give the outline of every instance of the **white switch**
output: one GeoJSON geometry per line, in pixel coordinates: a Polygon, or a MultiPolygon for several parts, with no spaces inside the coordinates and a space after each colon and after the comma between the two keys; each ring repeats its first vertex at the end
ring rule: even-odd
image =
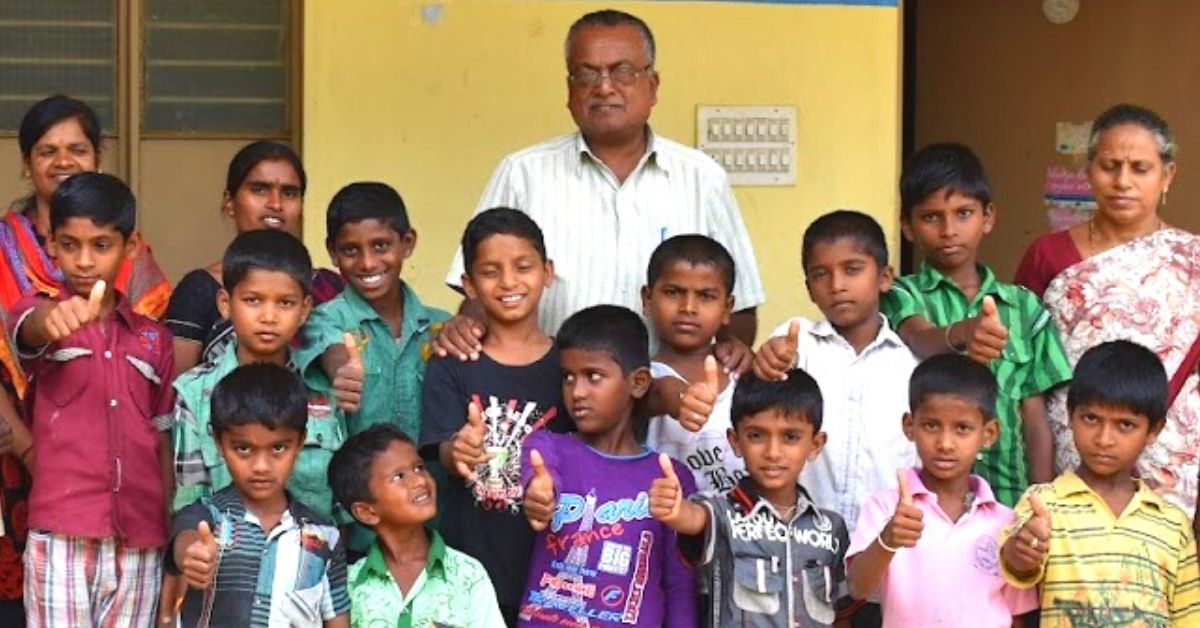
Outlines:
{"type": "Polygon", "coordinates": [[[727,120],[723,125],[722,139],[728,140],[732,137],[733,131],[733,124],[727,120]]]}

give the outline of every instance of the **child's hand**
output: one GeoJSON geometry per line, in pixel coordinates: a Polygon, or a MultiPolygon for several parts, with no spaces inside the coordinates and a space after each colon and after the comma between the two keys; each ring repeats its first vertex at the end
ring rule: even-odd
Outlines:
{"type": "Polygon", "coordinates": [[[907,469],[897,471],[899,495],[895,511],[889,522],[880,535],[880,539],[890,548],[914,548],[921,536],[924,527],[923,520],[923,511],[913,505],[913,499],[907,483],[907,469]]]}
{"type": "Polygon", "coordinates": [[[54,307],[48,311],[43,320],[43,334],[51,341],[58,341],[68,337],[99,317],[106,288],[106,282],[98,279],[94,284],[86,301],[77,295],[56,303],[54,307]]]}
{"type": "Polygon", "coordinates": [[[538,450],[531,450],[529,460],[535,474],[525,489],[524,498],[524,505],[526,516],[533,530],[540,532],[547,528],[556,507],[556,496],[552,477],[545,467],[543,459],[538,450]]]}
{"type": "Polygon", "coordinates": [[[206,521],[201,521],[197,527],[198,538],[187,547],[181,570],[189,585],[196,588],[205,589],[210,585],[216,570],[219,547],[206,521]]]}
{"type": "Polygon", "coordinates": [[[452,439],[452,456],[455,469],[461,477],[469,482],[476,481],[476,475],[473,470],[476,466],[487,462],[491,456],[484,451],[485,428],[478,405],[472,401],[468,408],[468,420],[452,439]]]}
{"type": "Polygon", "coordinates": [[[981,305],[981,314],[977,317],[968,321],[966,351],[968,357],[986,366],[993,360],[1000,357],[1006,344],[1008,331],[1001,321],[994,300],[992,296],[985,296],[981,305]]]}
{"type": "Polygon", "coordinates": [[[346,331],[343,335],[343,344],[348,356],[347,361],[336,370],[332,383],[332,392],[339,407],[345,412],[350,413],[357,412],[360,408],[362,393],[364,385],[365,373],[358,345],[354,334],[346,331]]]}
{"type": "Polygon", "coordinates": [[[441,329],[433,339],[432,344],[435,352],[439,357],[456,356],[460,361],[477,360],[482,349],[480,341],[486,334],[486,330],[480,322],[469,316],[462,314],[456,314],[444,323],[441,329]]]}
{"type": "Polygon", "coordinates": [[[719,377],[717,360],[709,354],[704,361],[705,382],[691,384],[686,390],[681,398],[679,416],[678,420],[682,427],[692,432],[698,432],[703,428],[712,412],[718,396],[719,377]]]}
{"type": "Polygon", "coordinates": [[[740,375],[752,367],[754,356],[753,350],[739,339],[732,337],[718,340],[714,345],[712,352],[727,373],[740,375]]]}
{"type": "Polygon", "coordinates": [[[1036,573],[1044,563],[1047,557],[1052,521],[1049,513],[1038,496],[1034,494],[1028,497],[1033,515],[1019,531],[1011,536],[1005,544],[1003,550],[1005,560],[1012,572],[1019,575],[1026,575],[1036,573]]]}
{"type": "Polygon", "coordinates": [[[659,462],[664,476],[654,479],[649,492],[649,507],[651,516],[658,521],[668,524],[679,516],[683,497],[682,489],[671,460],[667,454],[659,453],[659,462]]]}
{"type": "Polygon", "coordinates": [[[800,327],[799,321],[793,320],[789,326],[788,333],[785,337],[774,337],[767,340],[760,348],[754,359],[753,368],[755,375],[765,381],[782,381],[786,379],[786,374],[796,363],[798,355],[798,338],[800,327]]]}

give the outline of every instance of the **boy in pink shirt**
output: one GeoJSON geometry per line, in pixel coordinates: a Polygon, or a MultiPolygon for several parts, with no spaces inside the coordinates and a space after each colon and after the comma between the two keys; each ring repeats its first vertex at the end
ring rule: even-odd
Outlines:
{"type": "Polygon", "coordinates": [[[999,427],[995,417],[997,383],[988,368],[958,354],[942,354],[926,360],[915,369],[909,383],[910,413],[903,415],[903,432],[915,444],[922,468],[897,470],[898,488],[875,493],[863,506],[847,552],[848,583],[852,597],[860,599],[877,596],[882,606],[883,626],[972,626],[976,628],[1011,627],[1015,618],[1038,607],[1034,591],[1020,591],[1006,584],[999,570],[998,534],[1012,519],[1012,511],[997,501],[985,479],[969,474],[979,452],[997,439],[999,427]]]}

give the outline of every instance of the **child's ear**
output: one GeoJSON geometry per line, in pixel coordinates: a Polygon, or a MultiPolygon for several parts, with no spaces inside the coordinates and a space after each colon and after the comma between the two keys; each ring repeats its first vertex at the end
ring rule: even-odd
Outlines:
{"type": "Polygon", "coordinates": [[[363,502],[354,502],[351,507],[351,513],[355,520],[369,527],[374,527],[380,522],[380,518],[373,505],[363,502]]]}
{"type": "Polygon", "coordinates": [[[476,300],[478,297],[478,293],[471,277],[469,273],[465,272],[461,275],[460,282],[467,299],[476,300]]]}
{"type": "Polygon", "coordinates": [[[233,197],[229,191],[224,191],[222,194],[221,210],[223,215],[232,220],[234,217],[233,197]]]}
{"type": "Polygon", "coordinates": [[[879,281],[879,289],[880,293],[885,293],[889,292],[894,282],[895,274],[893,267],[890,265],[886,265],[880,270],[879,281]]]}
{"type": "Polygon", "coordinates": [[[727,440],[736,457],[742,458],[743,456],[741,452],[735,428],[731,427],[726,430],[727,440]]]}
{"type": "Polygon", "coordinates": [[[406,233],[402,234],[400,239],[401,253],[401,259],[406,260],[411,256],[415,249],[418,234],[416,230],[410,228],[406,233]]]}
{"type": "Polygon", "coordinates": [[[915,420],[910,412],[905,412],[902,417],[902,430],[904,434],[909,441],[915,441],[914,432],[915,420]]]}
{"type": "Polygon", "coordinates": [[[632,394],[635,399],[642,399],[648,392],[652,381],[652,377],[648,367],[639,367],[632,372],[628,377],[632,387],[632,394]]]}
{"type": "Polygon", "coordinates": [[[228,320],[230,317],[230,294],[222,287],[218,292],[216,302],[220,314],[222,318],[228,320]]]}
{"type": "Polygon", "coordinates": [[[813,462],[821,452],[827,441],[827,436],[825,432],[818,432],[813,437],[813,448],[809,453],[807,462],[813,462]]]}
{"type": "Polygon", "coordinates": [[[983,215],[984,219],[983,230],[983,234],[989,234],[992,230],[994,226],[997,214],[997,209],[995,203],[988,203],[983,210],[983,215]]]}
{"type": "Polygon", "coordinates": [[[902,234],[907,241],[911,243],[914,242],[914,237],[911,222],[911,217],[904,217],[902,216],[900,225],[902,234]]]}
{"type": "Polygon", "coordinates": [[[1166,422],[1164,418],[1155,424],[1153,423],[1149,426],[1149,430],[1146,445],[1149,446],[1155,443],[1161,432],[1164,429],[1166,422]]]}
{"type": "Polygon", "coordinates": [[[300,326],[303,326],[307,321],[313,307],[313,299],[311,295],[306,295],[302,304],[302,308],[300,320],[300,326]]]}
{"type": "Polygon", "coordinates": [[[123,257],[128,258],[132,258],[136,256],[141,240],[139,231],[135,230],[125,240],[123,248],[123,257]]]}
{"type": "Polygon", "coordinates": [[[554,264],[552,259],[546,259],[544,265],[544,269],[546,276],[544,286],[549,286],[553,283],[555,275],[554,272],[554,264]]]}
{"type": "Polygon", "coordinates": [[[731,292],[727,297],[725,311],[722,318],[722,326],[728,326],[731,321],[731,317],[734,311],[735,301],[735,297],[731,292]]]}
{"type": "Polygon", "coordinates": [[[992,446],[998,438],[999,434],[999,422],[994,418],[986,416],[983,429],[983,446],[986,448],[992,446]]]}
{"type": "Polygon", "coordinates": [[[642,313],[644,317],[651,318],[651,306],[650,299],[651,293],[650,286],[645,285],[641,287],[642,313]]]}

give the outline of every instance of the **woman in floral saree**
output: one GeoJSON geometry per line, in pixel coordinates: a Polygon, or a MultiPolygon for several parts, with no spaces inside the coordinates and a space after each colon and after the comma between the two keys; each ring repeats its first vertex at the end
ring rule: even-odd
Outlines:
{"type": "MultiPolygon", "coordinates": [[[[1041,295],[1056,324],[1072,364],[1090,347],[1109,340],[1127,339],[1148,347],[1159,356],[1171,378],[1171,398],[1165,428],[1140,459],[1141,478],[1161,495],[1190,513],[1196,510],[1200,446],[1200,393],[1197,389],[1196,358],[1200,351],[1193,351],[1200,328],[1200,237],[1165,224],[1159,214],[1176,171],[1174,142],[1168,125],[1152,111],[1130,105],[1118,105],[1101,114],[1093,123],[1088,150],[1088,176],[1098,207],[1092,219],[1068,230],[1042,236],[1031,245],[1018,268],[1016,281],[1041,295]]],[[[1050,398],[1049,417],[1056,444],[1056,469],[1074,468],[1079,460],[1067,424],[1064,389],[1050,398]]]]}

